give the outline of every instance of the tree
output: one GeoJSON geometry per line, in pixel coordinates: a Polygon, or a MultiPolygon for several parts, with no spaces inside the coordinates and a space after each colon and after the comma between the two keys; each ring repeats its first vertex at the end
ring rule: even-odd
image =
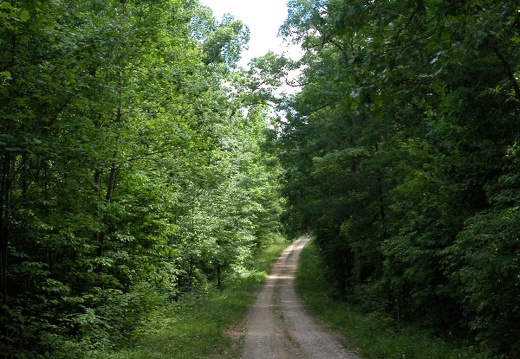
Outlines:
{"type": "Polygon", "coordinates": [[[422,1],[388,2],[358,1],[292,1],[283,33],[301,42],[306,52],[301,64],[303,89],[289,104],[287,122],[282,124],[282,161],[286,170],[287,224],[297,231],[312,231],[328,266],[328,271],[340,294],[365,305],[369,309],[385,310],[394,314],[397,327],[403,322],[415,322],[436,330],[463,336],[472,328],[471,335],[487,350],[514,356],[517,350],[513,344],[519,335],[503,326],[491,326],[486,318],[499,312],[515,317],[516,307],[510,300],[515,292],[511,286],[500,305],[485,314],[468,303],[469,298],[480,298],[475,287],[465,293],[460,281],[466,265],[474,269],[473,278],[492,278],[490,265],[477,267],[475,257],[465,254],[482,245],[477,234],[485,220],[502,229],[496,237],[514,241],[508,226],[511,217],[495,213],[514,213],[516,206],[511,190],[498,189],[496,184],[512,178],[503,158],[511,158],[517,140],[518,80],[512,75],[517,73],[518,4],[514,2],[422,1]],[[482,326],[475,325],[476,321],[488,323],[482,326]],[[494,200],[501,197],[500,207],[494,200]]]}
{"type": "Polygon", "coordinates": [[[32,357],[47,352],[54,356],[77,357],[92,349],[101,349],[118,344],[146,311],[162,300],[175,300],[184,291],[215,278],[215,269],[223,272],[243,263],[256,245],[264,244],[279,213],[276,187],[263,153],[267,153],[263,103],[252,105],[248,114],[233,99],[233,92],[227,88],[238,56],[247,39],[247,27],[228,16],[218,25],[205,8],[193,1],[173,0],[169,1],[109,1],[89,3],[52,2],[44,4],[20,1],[15,6],[1,1],[0,50],[1,87],[0,92],[0,215],[2,322],[2,354],[6,357],[32,357]],[[194,24],[209,24],[197,32],[194,24]]]}

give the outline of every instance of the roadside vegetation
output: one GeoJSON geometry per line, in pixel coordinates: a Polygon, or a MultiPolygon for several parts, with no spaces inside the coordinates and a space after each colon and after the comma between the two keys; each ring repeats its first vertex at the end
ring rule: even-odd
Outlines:
{"type": "Polygon", "coordinates": [[[359,354],[366,359],[439,359],[476,358],[476,353],[469,348],[447,342],[436,337],[413,326],[401,327],[389,316],[381,312],[367,313],[361,308],[343,301],[335,300],[333,291],[324,278],[324,264],[319,255],[318,248],[311,243],[302,252],[299,269],[297,275],[297,290],[309,309],[330,327],[344,335],[347,339],[347,348],[359,354]]]}
{"type": "Polygon", "coordinates": [[[452,342],[468,342],[486,359],[520,358],[520,29],[519,1],[464,0],[377,1],[369,0],[288,0],[288,16],[279,34],[302,47],[303,56],[298,62],[270,53],[252,60],[248,69],[238,65],[250,36],[248,25],[228,14],[219,19],[199,0],[0,1],[0,359],[71,358],[119,349],[131,338],[133,347],[113,358],[203,357],[217,347],[231,357],[234,342],[223,334],[235,316],[245,314],[250,292],[262,277],[248,267],[255,250],[266,247],[276,234],[312,233],[323,262],[311,288],[332,289],[335,297],[373,314],[356,322],[345,316],[359,313],[318,296],[323,312],[333,316],[339,327],[366,328],[368,335],[357,345],[368,357],[393,358],[382,343],[399,348],[399,358],[423,356],[450,358],[417,333],[427,330],[452,342]],[[282,84],[299,87],[292,95],[287,93],[282,84]]]}
{"type": "Polygon", "coordinates": [[[202,291],[190,293],[176,302],[160,306],[138,326],[127,342],[120,350],[109,353],[97,352],[97,359],[148,359],[193,358],[229,359],[239,357],[242,346],[243,329],[245,318],[254,298],[255,291],[264,280],[273,262],[281,253],[287,245],[287,241],[282,237],[277,237],[271,244],[257,252],[249,268],[243,270],[231,278],[227,278],[226,284],[220,289],[213,285],[207,287],[202,291]]]}
{"type": "Polygon", "coordinates": [[[287,114],[279,139],[281,160],[284,171],[283,192],[286,198],[285,227],[293,233],[312,233],[323,259],[327,283],[335,289],[337,298],[383,313],[391,323],[412,324],[442,336],[470,342],[484,358],[520,358],[520,195],[520,7],[518,1],[454,1],[450,0],[400,1],[309,0],[289,2],[289,16],[282,30],[282,34],[302,42],[304,54],[299,64],[301,91],[287,101],[287,114]]]}
{"type": "MultiPolygon", "coordinates": [[[[0,1],[0,359],[57,358],[79,358],[88,353],[116,348],[151,314],[168,303],[181,304],[187,293],[205,294],[212,285],[225,287],[230,276],[239,275],[257,248],[264,248],[278,232],[283,200],[279,196],[281,169],[272,141],[276,140],[271,126],[270,91],[278,82],[260,83],[258,66],[244,69],[237,65],[242,49],[248,45],[249,28],[230,14],[216,20],[210,8],[192,0],[71,2],[67,1],[38,2],[26,1],[0,1]]],[[[268,66],[268,59],[257,61],[268,66]]]]}

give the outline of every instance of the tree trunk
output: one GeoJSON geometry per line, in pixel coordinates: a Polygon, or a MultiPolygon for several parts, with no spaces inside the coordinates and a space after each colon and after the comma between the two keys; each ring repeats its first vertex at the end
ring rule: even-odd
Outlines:
{"type": "Polygon", "coordinates": [[[11,162],[11,154],[7,151],[3,157],[2,172],[0,180],[0,294],[2,297],[2,304],[6,305],[7,303],[8,292],[7,281],[7,272],[9,233],[8,219],[9,215],[9,206],[11,186],[10,180],[11,162]]]}
{"type": "Polygon", "coordinates": [[[520,86],[510,65],[504,54],[501,51],[496,44],[493,44],[493,49],[495,53],[501,62],[505,72],[514,90],[515,94],[517,100],[520,101],[520,86]]]}
{"type": "MultiPolygon", "coordinates": [[[[117,150],[114,156],[113,161],[111,165],[110,172],[107,185],[107,190],[105,196],[105,200],[107,204],[111,201],[114,193],[116,182],[116,174],[118,166],[116,161],[117,157],[117,150]]],[[[98,246],[97,251],[97,256],[99,257],[103,256],[105,246],[105,242],[106,234],[109,229],[109,218],[108,213],[105,213],[103,220],[104,229],[100,232],[97,233],[97,242],[98,246]]]]}
{"type": "MultiPolygon", "coordinates": [[[[118,168],[117,162],[119,155],[119,150],[115,149],[110,166],[110,171],[107,184],[107,188],[104,199],[107,204],[112,200],[114,194],[116,183],[116,176],[118,168]]],[[[108,213],[105,212],[103,219],[104,230],[94,233],[95,240],[97,241],[97,256],[100,257],[104,255],[105,242],[106,234],[109,227],[109,218],[108,213]]],[[[94,189],[98,194],[101,190],[101,171],[97,170],[95,174],[94,182],[95,180],[94,189]]],[[[116,117],[116,124],[120,125],[123,115],[121,104],[119,104],[116,117]]],[[[120,88],[119,96],[121,100],[122,90],[120,88]]]]}
{"type": "MultiPolygon", "coordinates": [[[[7,281],[8,263],[9,235],[9,227],[8,220],[9,214],[11,183],[10,184],[11,168],[11,155],[9,152],[5,152],[3,156],[2,170],[0,180],[0,297],[0,304],[2,304],[2,309],[0,310],[0,314],[5,321],[8,317],[7,307],[8,305],[8,285],[7,281]]],[[[1,325],[0,332],[3,338],[9,338],[9,333],[5,325],[1,325]]],[[[6,354],[2,353],[2,358],[7,358],[6,354]]]]}

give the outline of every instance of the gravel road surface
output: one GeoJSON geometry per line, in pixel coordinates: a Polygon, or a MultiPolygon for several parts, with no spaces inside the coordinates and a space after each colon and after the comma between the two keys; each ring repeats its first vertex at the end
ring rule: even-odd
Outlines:
{"type": "Polygon", "coordinates": [[[287,248],[275,263],[267,280],[259,293],[256,301],[250,312],[246,326],[245,346],[242,359],[351,359],[360,359],[358,356],[345,350],[334,335],[319,325],[315,321],[304,309],[303,305],[294,288],[295,275],[299,256],[302,249],[310,239],[306,237],[301,237],[287,248]]]}

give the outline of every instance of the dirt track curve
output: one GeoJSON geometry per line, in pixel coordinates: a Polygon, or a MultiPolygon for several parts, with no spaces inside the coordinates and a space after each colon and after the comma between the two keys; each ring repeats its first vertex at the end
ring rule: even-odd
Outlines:
{"type": "Polygon", "coordinates": [[[241,359],[360,359],[356,355],[345,350],[335,336],[316,323],[313,318],[304,311],[302,302],[295,292],[294,283],[298,260],[302,249],[310,239],[306,237],[301,237],[287,248],[275,263],[269,276],[258,295],[257,299],[250,312],[246,326],[245,348],[241,359]]]}

